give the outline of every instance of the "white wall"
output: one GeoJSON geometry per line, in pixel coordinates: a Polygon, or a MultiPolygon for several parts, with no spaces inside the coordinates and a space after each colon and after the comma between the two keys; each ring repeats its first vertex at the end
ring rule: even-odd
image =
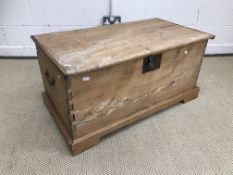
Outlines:
{"type": "MultiPolygon", "coordinates": [[[[36,54],[34,44],[30,38],[31,35],[48,32],[92,27],[100,25],[101,23],[102,16],[108,14],[108,0],[0,0],[0,55],[11,56],[31,56],[36,54]]],[[[113,13],[116,15],[122,15],[122,22],[155,17],[163,18],[177,23],[202,30],[216,35],[216,39],[210,42],[207,49],[207,54],[212,54],[233,53],[233,0],[188,0],[184,1],[180,0],[171,0],[167,1],[161,0],[113,0],[113,13]]]]}

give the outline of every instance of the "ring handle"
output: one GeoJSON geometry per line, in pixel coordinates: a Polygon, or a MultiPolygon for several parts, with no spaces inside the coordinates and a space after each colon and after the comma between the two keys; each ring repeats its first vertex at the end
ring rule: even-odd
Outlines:
{"type": "Polygon", "coordinates": [[[50,75],[47,69],[46,69],[44,74],[48,82],[48,83],[50,86],[54,86],[55,84],[55,78],[51,76],[50,75]]]}

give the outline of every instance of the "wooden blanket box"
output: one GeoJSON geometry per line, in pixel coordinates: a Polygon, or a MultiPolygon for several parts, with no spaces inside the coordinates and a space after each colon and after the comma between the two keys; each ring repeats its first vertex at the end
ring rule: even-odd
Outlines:
{"type": "Polygon", "coordinates": [[[98,143],[103,136],[143,118],[169,106],[177,103],[190,101],[198,96],[199,89],[196,84],[206,46],[209,39],[213,39],[214,35],[192,29],[160,19],[155,18],[146,20],[78,30],[58,32],[38,35],[32,37],[36,44],[39,63],[44,86],[43,99],[49,111],[53,117],[70,148],[73,155],[80,153],[90,148],[98,143]]]}

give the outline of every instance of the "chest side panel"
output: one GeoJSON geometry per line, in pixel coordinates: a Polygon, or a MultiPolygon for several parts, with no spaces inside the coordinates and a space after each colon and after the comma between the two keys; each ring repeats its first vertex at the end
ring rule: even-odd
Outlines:
{"type": "Polygon", "coordinates": [[[146,73],[142,73],[143,59],[145,58],[141,58],[96,71],[76,76],[71,78],[72,102],[73,107],[74,123],[76,127],[77,137],[81,137],[91,132],[111,124],[113,122],[119,120],[124,117],[135,113],[162,101],[189,90],[195,88],[197,79],[200,69],[203,54],[205,49],[206,41],[203,41],[174,49],[169,50],[162,53],[162,58],[160,68],[146,73]]]}
{"type": "Polygon", "coordinates": [[[69,117],[68,92],[67,94],[67,84],[64,76],[61,72],[47,56],[40,48],[37,48],[38,52],[38,58],[39,64],[45,90],[49,98],[57,112],[58,112],[59,116],[65,125],[66,129],[70,130],[71,127],[69,117]]]}

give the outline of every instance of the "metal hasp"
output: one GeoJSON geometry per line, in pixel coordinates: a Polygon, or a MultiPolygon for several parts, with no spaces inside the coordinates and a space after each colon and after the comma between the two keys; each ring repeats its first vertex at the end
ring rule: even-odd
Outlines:
{"type": "Polygon", "coordinates": [[[157,55],[150,55],[144,58],[143,63],[143,70],[142,72],[144,73],[160,68],[161,61],[162,55],[163,54],[159,54],[157,55]]]}

